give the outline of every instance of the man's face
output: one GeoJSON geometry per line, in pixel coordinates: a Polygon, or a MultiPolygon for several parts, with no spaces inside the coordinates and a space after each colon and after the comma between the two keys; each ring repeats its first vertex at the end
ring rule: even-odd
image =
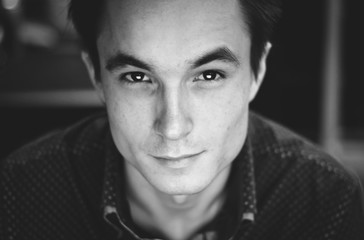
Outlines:
{"type": "Polygon", "coordinates": [[[264,72],[264,66],[257,80],[250,69],[250,39],[245,26],[238,1],[234,0],[108,0],[102,30],[97,41],[101,66],[101,81],[96,85],[106,104],[112,135],[118,149],[125,158],[127,168],[134,174],[139,174],[156,189],[167,194],[192,194],[200,192],[210,185],[222,171],[226,171],[243,146],[247,130],[248,105],[255,95],[264,72]]]}

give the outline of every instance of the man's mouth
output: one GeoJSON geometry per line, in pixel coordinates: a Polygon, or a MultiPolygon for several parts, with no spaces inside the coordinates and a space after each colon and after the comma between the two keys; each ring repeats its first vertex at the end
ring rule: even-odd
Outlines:
{"type": "Polygon", "coordinates": [[[163,160],[172,160],[176,161],[180,160],[194,157],[200,155],[203,151],[202,152],[190,154],[185,154],[178,156],[164,155],[158,156],[154,156],[155,158],[163,160]]]}
{"type": "Polygon", "coordinates": [[[189,154],[185,154],[176,156],[170,155],[161,155],[153,156],[153,158],[157,159],[159,163],[170,168],[178,169],[187,167],[193,163],[195,159],[201,155],[204,151],[201,151],[201,152],[189,154]]]}

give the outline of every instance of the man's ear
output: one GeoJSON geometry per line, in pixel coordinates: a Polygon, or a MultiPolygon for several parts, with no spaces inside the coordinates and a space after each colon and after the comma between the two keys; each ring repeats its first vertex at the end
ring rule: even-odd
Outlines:
{"type": "Polygon", "coordinates": [[[257,94],[260,87],[263,81],[266,71],[266,61],[269,53],[272,46],[270,42],[267,42],[264,52],[260,60],[259,67],[256,77],[255,76],[254,81],[252,81],[250,89],[249,102],[250,102],[254,99],[257,94]]]}
{"type": "Polygon", "coordinates": [[[84,51],[81,52],[81,57],[85,65],[92,83],[92,84],[96,90],[99,97],[103,104],[105,102],[104,93],[103,91],[101,79],[98,79],[98,76],[96,76],[95,69],[94,65],[88,53],[84,51]]]}

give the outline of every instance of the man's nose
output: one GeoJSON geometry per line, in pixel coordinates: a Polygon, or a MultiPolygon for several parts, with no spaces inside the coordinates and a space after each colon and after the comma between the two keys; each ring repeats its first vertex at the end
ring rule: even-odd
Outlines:
{"type": "Polygon", "coordinates": [[[162,136],[164,139],[173,141],[182,139],[188,135],[191,131],[193,127],[193,123],[190,112],[189,105],[188,93],[182,89],[177,88],[175,89],[164,89],[163,91],[159,96],[157,107],[157,114],[154,125],[156,131],[158,135],[162,136]]]}

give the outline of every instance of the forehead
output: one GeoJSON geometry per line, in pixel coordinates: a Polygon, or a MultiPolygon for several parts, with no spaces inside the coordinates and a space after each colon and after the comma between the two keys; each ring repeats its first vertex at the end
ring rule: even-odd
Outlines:
{"type": "MultiPolygon", "coordinates": [[[[103,24],[99,40],[103,40],[103,44],[99,44],[106,51],[115,51],[121,48],[124,51],[131,51],[136,50],[150,53],[153,50],[160,54],[162,50],[166,52],[170,50],[175,54],[181,53],[182,54],[194,49],[216,47],[208,45],[229,45],[229,42],[233,45],[238,42],[243,43],[248,42],[248,34],[240,6],[239,0],[108,0],[103,24]],[[105,45],[105,40],[109,43],[105,45]]],[[[239,46],[230,46],[232,48],[239,46]]]]}
{"type": "Polygon", "coordinates": [[[213,18],[217,19],[226,20],[225,18],[238,16],[236,20],[241,21],[240,12],[241,14],[239,0],[106,0],[107,17],[122,17],[125,20],[130,20],[125,23],[137,20],[139,21],[155,19],[156,20],[163,20],[167,19],[170,20],[188,22],[188,20],[208,20],[213,18]]]}

